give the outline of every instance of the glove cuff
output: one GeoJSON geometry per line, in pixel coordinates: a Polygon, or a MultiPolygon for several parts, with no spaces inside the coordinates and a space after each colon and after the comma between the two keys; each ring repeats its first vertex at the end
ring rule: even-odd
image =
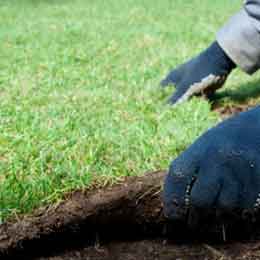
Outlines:
{"type": "Polygon", "coordinates": [[[238,67],[237,66],[229,57],[220,46],[217,41],[214,41],[210,46],[204,53],[208,58],[210,60],[224,72],[222,73],[229,74],[234,68],[238,67]]]}

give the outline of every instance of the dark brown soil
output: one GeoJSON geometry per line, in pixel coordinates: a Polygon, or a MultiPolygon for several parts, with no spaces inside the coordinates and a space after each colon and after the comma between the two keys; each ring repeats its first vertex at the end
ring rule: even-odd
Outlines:
{"type": "Polygon", "coordinates": [[[256,102],[256,101],[253,100],[248,103],[236,104],[227,104],[221,105],[217,103],[213,103],[212,106],[212,110],[216,111],[217,112],[221,115],[221,117],[225,119],[226,118],[248,110],[258,105],[256,102]]]}
{"type": "Polygon", "coordinates": [[[38,260],[73,260],[71,259],[80,260],[134,260],[171,260],[176,259],[180,260],[203,259],[222,260],[235,259],[239,260],[246,259],[260,259],[260,244],[256,243],[246,244],[239,243],[222,246],[212,246],[207,244],[175,245],[166,241],[160,240],[142,240],[144,241],[110,243],[105,246],[87,247],[78,250],[68,251],[61,254],[46,258],[44,257],[38,258],[38,260]]]}
{"type": "Polygon", "coordinates": [[[247,105],[249,104],[230,104],[232,105],[227,104],[229,105],[219,106],[213,105],[213,110],[219,113],[222,117],[222,118],[226,118],[239,113],[245,111],[246,111],[252,107],[247,105]]]}

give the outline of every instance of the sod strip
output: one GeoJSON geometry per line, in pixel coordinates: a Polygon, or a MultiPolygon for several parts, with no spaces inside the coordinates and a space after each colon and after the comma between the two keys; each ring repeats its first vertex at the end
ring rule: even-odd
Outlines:
{"type": "Polygon", "coordinates": [[[0,257],[9,255],[29,249],[36,248],[37,241],[43,241],[46,246],[48,241],[52,243],[52,237],[58,240],[57,236],[63,238],[77,232],[80,228],[80,232],[84,231],[84,236],[86,241],[93,242],[96,238],[98,234],[105,237],[107,233],[111,238],[111,235],[116,233],[138,229],[138,233],[143,232],[157,232],[162,229],[163,224],[165,220],[162,213],[162,205],[160,199],[160,192],[165,172],[153,172],[140,177],[130,177],[124,183],[111,187],[99,190],[88,192],[75,192],[65,201],[54,207],[46,208],[37,212],[32,217],[27,217],[15,223],[8,223],[0,225],[0,257]],[[120,227],[124,227],[123,231],[120,227]]]}
{"type": "MultiPolygon", "coordinates": [[[[113,186],[86,192],[82,191],[76,191],[60,204],[39,210],[32,216],[27,216],[13,223],[5,223],[0,226],[0,259],[34,259],[38,257],[51,255],[53,253],[66,252],[82,246],[105,245],[112,241],[140,241],[144,239],[151,241],[155,239],[169,239],[173,241],[192,242],[207,241],[211,243],[238,240],[246,240],[251,241],[260,237],[260,228],[259,221],[254,223],[237,216],[233,212],[229,215],[217,216],[215,210],[208,212],[198,225],[199,229],[195,229],[188,227],[186,222],[181,223],[168,221],[164,216],[161,195],[162,186],[166,173],[162,171],[148,173],[140,177],[127,177],[124,182],[113,186]]],[[[194,217],[193,212],[190,208],[187,220],[194,217]]],[[[257,216],[258,221],[260,216],[257,216]]]]}

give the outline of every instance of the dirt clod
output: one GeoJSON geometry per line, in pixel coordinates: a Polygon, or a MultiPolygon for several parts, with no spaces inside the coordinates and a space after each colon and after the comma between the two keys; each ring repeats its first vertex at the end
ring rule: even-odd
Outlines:
{"type": "Polygon", "coordinates": [[[238,113],[246,111],[255,106],[256,105],[240,104],[227,104],[223,106],[215,105],[213,105],[212,109],[220,114],[223,119],[227,118],[234,115],[238,114],[238,113]]]}

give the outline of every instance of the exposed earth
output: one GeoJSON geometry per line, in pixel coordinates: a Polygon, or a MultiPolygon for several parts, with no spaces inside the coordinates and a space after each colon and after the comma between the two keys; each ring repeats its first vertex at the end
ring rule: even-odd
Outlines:
{"type": "Polygon", "coordinates": [[[43,260],[47,259],[52,260],[70,260],[74,259],[81,260],[108,260],[112,259],[119,260],[171,260],[176,259],[180,260],[201,259],[241,259],[260,259],[260,244],[255,243],[249,244],[244,244],[240,243],[225,245],[217,247],[214,247],[207,244],[189,245],[175,245],[162,240],[143,240],[141,241],[111,243],[105,246],[84,248],[77,250],[70,251],[50,257],[46,257],[38,258],[38,260],[43,260]]]}
{"type": "MultiPolygon", "coordinates": [[[[152,172],[139,177],[132,177],[115,186],[86,192],[78,191],[68,195],[66,199],[60,204],[40,209],[31,216],[27,216],[17,221],[0,225],[0,259],[73,260],[106,260],[110,259],[121,260],[163,260],[210,259],[260,259],[260,232],[259,223],[250,224],[243,219],[235,219],[231,218],[225,221],[225,227],[221,221],[217,221],[214,217],[206,219],[200,229],[190,229],[183,223],[170,223],[163,215],[160,195],[165,171],[152,172]]],[[[246,105],[237,107],[217,109],[224,117],[247,109],[246,105]]]]}

